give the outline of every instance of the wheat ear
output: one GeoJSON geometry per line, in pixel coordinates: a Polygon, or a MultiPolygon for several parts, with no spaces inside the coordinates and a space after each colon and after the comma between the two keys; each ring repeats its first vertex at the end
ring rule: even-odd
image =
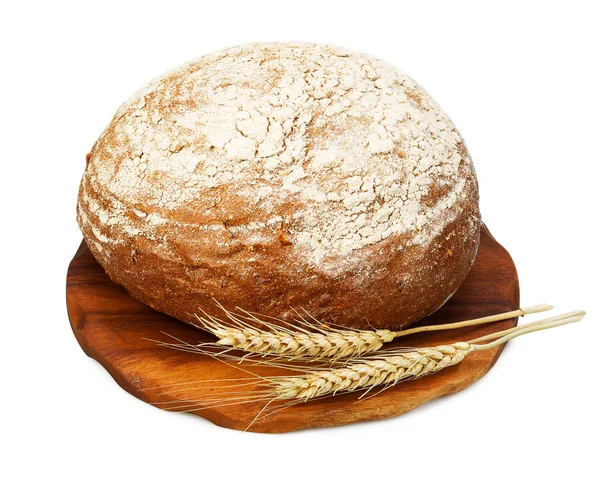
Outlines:
{"type": "Polygon", "coordinates": [[[451,345],[414,349],[413,351],[382,355],[373,359],[348,361],[343,367],[330,369],[319,369],[299,375],[269,378],[268,381],[272,390],[271,394],[275,399],[286,400],[295,399],[306,400],[338,393],[368,390],[377,387],[389,387],[407,379],[414,379],[437,372],[447,367],[458,364],[472,352],[494,348],[520,335],[579,321],[586,313],[582,311],[575,311],[538,322],[507,330],[498,334],[499,338],[489,343],[478,343],[478,338],[468,342],[458,342],[451,345]]]}
{"type": "Polygon", "coordinates": [[[203,312],[204,317],[196,316],[197,326],[208,331],[219,338],[217,345],[263,355],[273,355],[281,357],[321,359],[328,358],[332,359],[359,357],[365,354],[377,351],[385,344],[396,338],[417,333],[458,328],[483,324],[550,310],[552,307],[546,304],[541,304],[512,311],[470,320],[446,324],[425,326],[398,331],[383,329],[370,331],[353,329],[344,330],[323,324],[306,313],[311,319],[311,324],[300,316],[300,323],[292,325],[280,320],[275,323],[267,317],[255,315],[240,309],[241,314],[228,311],[219,305],[228,319],[227,323],[203,312]],[[260,323],[264,329],[259,329],[249,322],[260,323]]]}
{"type": "Polygon", "coordinates": [[[145,389],[169,389],[163,394],[179,392],[200,392],[198,397],[155,402],[161,408],[182,413],[199,411],[226,406],[265,403],[261,410],[245,429],[247,430],[261,417],[267,417],[300,403],[333,395],[364,391],[360,398],[364,398],[372,389],[376,389],[375,395],[403,381],[414,379],[437,372],[447,367],[458,364],[472,352],[494,348],[518,336],[579,321],[586,313],[580,310],[511,328],[465,342],[434,347],[412,348],[400,347],[392,348],[376,354],[370,354],[364,359],[333,360],[321,368],[312,363],[294,364],[276,357],[268,357],[259,360],[244,357],[244,362],[260,367],[269,366],[291,370],[295,374],[286,376],[263,376],[236,365],[240,358],[226,353],[214,353],[166,334],[179,343],[173,343],[151,340],[159,345],[183,351],[207,355],[236,369],[246,373],[248,377],[213,380],[203,380],[151,387],[145,389]]]}

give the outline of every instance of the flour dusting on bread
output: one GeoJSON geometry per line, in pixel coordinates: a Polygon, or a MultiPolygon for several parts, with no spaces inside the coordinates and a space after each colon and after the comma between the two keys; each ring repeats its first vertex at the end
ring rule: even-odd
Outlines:
{"type": "MultiPolygon", "coordinates": [[[[260,243],[282,229],[306,261],[325,270],[341,268],[353,252],[394,235],[410,232],[414,243],[424,243],[453,218],[452,205],[464,194],[465,177],[458,174],[461,162],[471,162],[457,131],[440,107],[414,81],[386,63],[369,56],[334,47],[309,44],[256,44],[233,48],[196,60],[152,82],[123,105],[93,151],[88,174],[106,195],[106,205],[99,205],[84,191],[83,201],[105,226],[117,224],[131,235],[160,236],[160,227],[167,223],[176,224],[185,211],[211,210],[201,201],[206,192],[225,187],[227,195],[249,203],[260,213],[249,221],[234,222],[228,228],[226,217],[217,223],[209,211],[204,220],[196,220],[198,229],[208,231],[227,229],[251,243],[260,243]]],[[[123,241],[118,235],[111,241],[123,241]]],[[[101,243],[108,239],[97,236],[101,243]]]]}
{"type": "Polygon", "coordinates": [[[389,64],[367,55],[325,45],[269,43],[230,48],[190,62],[154,80],[123,104],[93,147],[81,183],[77,212],[79,224],[90,250],[114,281],[124,286],[132,296],[162,312],[193,324],[199,309],[217,315],[215,298],[229,311],[238,307],[291,321],[294,308],[306,308],[316,318],[356,328],[400,328],[436,310],[458,287],[473,264],[479,240],[480,218],[475,170],[463,141],[448,117],[419,85],[389,64]]]}

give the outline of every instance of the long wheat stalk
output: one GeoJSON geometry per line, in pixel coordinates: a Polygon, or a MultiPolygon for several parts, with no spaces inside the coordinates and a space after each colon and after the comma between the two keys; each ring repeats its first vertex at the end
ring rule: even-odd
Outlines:
{"type": "Polygon", "coordinates": [[[579,321],[585,316],[585,311],[578,310],[505,330],[467,341],[432,347],[410,348],[402,347],[387,349],[381,352],[368,354],[365,358],[340,359],[329,361],[322,368],[310,363],[292,364],[276,357],[267,357],[263,360],[245,359],[251,365],[277,367],[291,370],[295,373],[291,375],[264,377],[227,360],[240,360],[235,356],[222,355],[205,350],[199,346],[180,341],[176,343],[155,342],[170,348],[208,355],[248,374],[248,378],[220,379],[216,385],[213,379],[147,388],[167,389],[164,394],[202,390],[209,391],[199,397],[155,403],[163,409],[180,412],[194,412],[212,408],[265,402],[264,406],[249,425],[246,430],[260,417],[266,417],[297,404],[319,398],[356,392],[363,392],[361,399],[374,389],[376,394],[401,382],[433,374],[461,362],[471,353],[495,348],[518,336],[579,321]]]}
{"type": "Polygon", "coordinates": [[[310,324],[301,315],[298,324],[288,324],[279,319],[275,324],[269,317],[257,316],[241,309],[239,313],[231,312],[221,307],[228,321],[224,322],[217,318],[203,312],[203,316],[196,316],[198,326],[219,338],[217,345],[262,355],[271,355],[290,358],[333,359],[359,357],[365,354],[377,351],[396,338],[418,333],[459,328],[483,324],[550,310],[552,306],[541,304],[485,317],[446,324],[424,326],[398,331],[393,331],[385,329],[373,330],[342,329],[323,324],[306,313],[311,319],[310,324]],[[255,324],[261,324],[261,329],[257,328],[255,324]]]}

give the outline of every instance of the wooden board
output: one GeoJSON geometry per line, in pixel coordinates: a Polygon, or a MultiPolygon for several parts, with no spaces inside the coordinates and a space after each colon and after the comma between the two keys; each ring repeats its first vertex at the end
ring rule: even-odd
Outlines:
{"type": "MultiPolygon", "coordinates": [[[[122,388],[145,402],[153,403],[198,398],[198,391],[177,391],[162,386],[201,380],[241,378],[247,375],[208,356],[168,349],[148,340],[169,340],[161,331],[193,344],[215,340],[212,336],[158,312],[128,296],[124,289],[110,280],[82,242],[69,267],[67,277],[67,308],[73,332],[86,354],[100,362],[122,388]]],[[[251,431],[271,433],[284,432],[305,428],[341,425],[360,421],[381,419],[400,415],[438,397],[459,391],[473,384],[489,371],[503,350],[499,348],[471,354],[460,364],[430,376],[400,384],[366,400],[357,403],[358,393],[317,400],[292,407],[260,419],[251,426],[251,431]]],[[[519,305],[519,292],[517,272],[509,254],[483,227],[479,252],[472,270],[461,288],[443,308],[418,324],[434,324],[463,320],[517,309],[519,305]]],[[[392,345],[440,345],[491,333],[516,325],[517,318],[496,323],[463,329],[425,333],[400,339],[392,345]]],[[[263,408],[264,404],[237,405],[206,409],[195,412],[221,427],[244,430],[263,408]]],[[[166,408],[173,405],[162,403],[166,408]]]]}

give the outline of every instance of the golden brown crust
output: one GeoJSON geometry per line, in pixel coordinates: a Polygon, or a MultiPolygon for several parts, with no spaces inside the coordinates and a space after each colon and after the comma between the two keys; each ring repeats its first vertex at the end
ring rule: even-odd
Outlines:
{"type": "MultiPolygon", "coordinates": [[[[260,250],[241,249],[234,254],[226,253],[230,261],[220,266],[215,262],[188,264],[167,259],[157,254],[157,245],[143,236],[131,237],[129,242],[118,245],[111,252],[109,259],[95,248],[96,242],[88,242],[90,249],[112,279],[125,287],[132,296],[155,309],[190,323],[194,323],[194,314],[203,310],[212,315],[223,316],[213,299],[217,299],[226,309],[233,310],[237,307],[275,317],[293,320],[292,308],[304,308],[316,318],[352,328],[402,328],[434,312],[454,293],[469,272],[478,249],[480,224],[477,202],[478,195],[476,181],[471,181],[469,195],[455,207],[463,212],[454,220],[448,223],[439,235],[425,246],[415,245],[398,251],[397,246],[406,242],[404,238],[391,238],[368,248],[364,264],[339,276],[331,277],[310,269],[298,261],[292,248],[275,237],[271,245],[262,246],[260,250]],[[257,258],[251,269],[243,267],[250,256],[257,258]]],[[[173,239],[173,247],[178,245],[183,257],[188,247],[173,239]]],[[[82,226],[84,237],[89,239],[93,234],[88,226],[82,226]]],[[[189,238],[185,233],[177,232],[177,236],[189,238]]]]}
{"type": "MultiPolygon", "coordinates": [[[[333,113],[324,124],[323,104],[309,99],[298,110],[311,112],[304,126],[296,115],[283,146],[291,151],[292,167],[274,171],[269,162],[286,161],[285,152],[273,153],[273,144],[257,142],[256,159],[244,160],[249,137],[239,135],[220,145],[220,138],[209,140],[186,124],[183,130],[169,126],[211,108],[189,93],[197,86],[189,77],[203,68],[217,68],[224,56],[218,54],[178,70],[153,83],[122,107],[89,154],[78,200],[78,221],[89,248],[113,280],[126,288],[132,296],[163,312],[190,323],[201,309],[215,315],[220,314],[214,298],[230,311],[237,307],[290,320],[294,309],[303,308],[320,320],[350,327],[402,328],[438,309],[465,279],[477,252],[480,225],[477,184],[472,163],[458,133],[433,101],[412,80],[399,76],[391,93],[406,91],[397,122],[415,130],[395,139],[392,126],[388,138],[373,137],[369,110],[339,119],[333,113]],[[369,163],[350,173],[344,163],[338,167],[322,164],[325,141],[356,149],[345,153],[370,155],[369,163]],[[420,114],[434,127],[422,127],[410,122],[420,114]],[[340,198],[319,199],[320,189],[329,189],[340,198]],[[301,174],[288,181],[295,165],[302,165],[301,174]],[[214,164],[220,169],[215,177],[204,175],[214,164]],[[268,193],[249,200],[248,193],[263,190],[268,193]],[[353,140],[365,136],[364,148],[353,140]],[[339,221],[348,223],[346,230],[339,228],[339,221]],[[305,147],[294,150],[300,138],[305,147]],[[191,163],[195,170],[185,170],[191,163]]],[[[268,66],[277,58],[290,61],[277,47],[269,47],[274,53],[256,68],[278,68],[268,66]]],[[[261,122],[237,126],[249,135],[261,122]]],[[[271,88],[278,83],[280,74],[269,77],[271,88]]],[[[331,90],[342,100],[348,91],[331,90]]],[[[390,121],[377,127],[383,136],[390,121]]],[[[231,87],[227,82],[220,82],[218,89],[231,87]]],[[[232,53],[238,61],[244,50],[232,53]]],[[[366,65],[372,60],[356,57],[366,65]]],[[[208,136],[222,133],[208,129],[208,136]]],[[[379,102],[387,98],[383,88],[379,102]]],[[[338,53],[335,62],[346,57],[338,53]]],[[[382,79],[370,78],[374,85],[382,79]]]]}

